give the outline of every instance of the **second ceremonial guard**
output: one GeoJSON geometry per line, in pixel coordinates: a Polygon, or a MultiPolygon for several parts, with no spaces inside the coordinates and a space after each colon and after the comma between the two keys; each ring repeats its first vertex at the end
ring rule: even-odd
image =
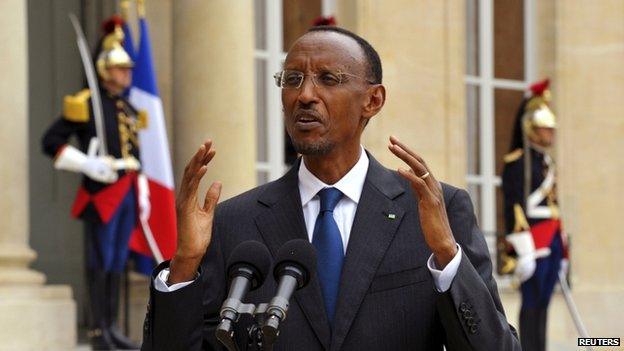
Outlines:
{"type": "Polygon", "coordinates": [[[135,349],[139,347],[120,332],[117,326],[121,276],[129,254],[128,243],[131,235],[136,226],[139,211],[148,211],[149,202],[147,198],[146,181],[140,173],[138,130],[145,127],[147,122],[145,114],[138,112],[122,95],[131,86],[133,61],[122,46],[123,35],[121,18],[115,17],[104,23],[105,34],[96,53],[95,65],[98,77],[98,89],[101,100],[101,121],[97,116],[91,103],[93,91],[86,89],[65,98],[62,116],[54,122],[46,132],[42,141],[44,152],[53,158],[55,168],[85,174],[72,209],[72,216],[83,220],[85,224],[85,257],[91,321],[89,337],[94,350],[135,349]],[[68,143],[71,136],[77,137],[78,148],[68,143]]]}
{"type": "Polygon", "coordinates": [[[505,164],[503,172],[503,186],[506,226],[508,234],[507,239],[512,245],[517,256],[515,274],[521,282],[522,304],[520,314],[520,337],[523,351],[542,351],[546,349],[546,331],[547,311],[553,290],[558,280],[560,270],[566,271],[568,266],[567,241],[563,231],[557,199],[555,167],[551,152],[554,141],[556,124],[555,116],[549,107],[550,93],[548,89],[548,79],[530,86],[531,95],[522,102],[517,115],[509,154],[505,156],[505,164]]]}

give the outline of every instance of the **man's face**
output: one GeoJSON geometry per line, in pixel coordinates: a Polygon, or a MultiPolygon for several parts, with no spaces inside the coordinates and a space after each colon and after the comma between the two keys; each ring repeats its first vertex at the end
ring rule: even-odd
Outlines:
{"type": "Polygon", "coordinates": [[[109,67],[108,70],[109,78],[109,82],[113,85],[123,90],[127,89],[131,85],[132,81],[132,68],[116,67],[109,67]]]}
{"type": "Polygon", "coordinates": [[[284,112],[286,129],[291,138],[296,151],[305,155],[327,155],[338,147],[359,147],[361,134],[365,125],[365,120],[373,116],[363,116],[363,108],[366,104],[369,85],[368,68],[363,51],[354,40],[342,34],[330,32],[313,32],[303,36],[293,45],[286,58],[284,69],[300,71],[306,75],[300,88],[282,89],[282,101],[284,112]],[[357,76],[345,76],[341,84],[334,86],[325,86],[318,80],[329,72],[341,72],[357,76]],[[317,85],[313,83],[311,75],[316,75],[317,85]]]}
{"type": "Polygon", "coordinates": [[[549,147],[553,145],[555,137],[555,128],[550,128],[538,127],[534,129],[537,141],[536,139],[534,142],[543,147],[549,147]]]}

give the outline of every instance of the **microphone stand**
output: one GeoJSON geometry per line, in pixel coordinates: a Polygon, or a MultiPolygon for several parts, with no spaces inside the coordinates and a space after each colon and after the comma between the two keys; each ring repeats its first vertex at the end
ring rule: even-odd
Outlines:
{"type": "MultiPolygon", "coordinates": [[[[238,315],[247,314],[253,316],[254,322],[251,326],[247,327],[247,339],[245,345],[245,350],[272,351],[277,337],[278,332],[273,335],[264,335],[262,326],[264,326],[267,319],[267,303],[262,303],[257,306],[253,304],[240,304],[238,307],[238,315]]],[[[228,351],[239,351],[238,347],[235,342],[234,331],[234,324],[240,319],[223,318],[219,324],[215,333],[216,337],[222,345],[226,347],[228,351]]]]}
{"type": "Polygon", "coordinates": [[[239,351],[234,339],[234,325],[238,320],[242,314],[249,314],[253,315],[257,307],[253,304],[243,304],[236,300],[232,299],[228,299],[224,304],[225,308],[221,315],[221,321],[217,327],[215,334],[216,337],[222,345],[226,347],[228,351],[239,351]]]}

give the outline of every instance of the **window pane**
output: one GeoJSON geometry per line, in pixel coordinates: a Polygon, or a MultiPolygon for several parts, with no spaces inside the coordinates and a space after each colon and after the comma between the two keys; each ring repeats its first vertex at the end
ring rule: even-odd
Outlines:
{"type": "Polygon", "coordinates": [[[495,121],[494,125],[495,129],[495,154],[496,174],[500,175],[503,165],[503,157],[508,153],[515,120],[515,116],[524,96],[523,91],[502,89],[495,89],[494,93],[495,105],[495,121]]]}
{"type": "Polygon", "coordinates": [[[512,79],[517,80],[524,80],[524,0],[506,0],[504,1],[493,1],[494,11],[494,74],[496,78],[512,79]]]}
{"type": "Polygon", "coordinates": [[[466,5],[466,73],[470,75],[479,76],[479,0],[467,0],[466,5]]]}
{"type": "Polygon", "coordinates": [[[467,154],[468,174],[479,174],[480,164],[479,150],[480,148],[480,136],[479,131],[480,125],[479,121],[480,109],[479,103],[480,89],[478,86],[467,85],[466,90],[467,125],[467,138],[468,150],[467,154]]]}
{"type": "Polygon", "coordinates": [[[283,51],[287,51],[298,37],[299,37],[307,31],[312,24],[313,20],[321,15],[321,0],[288,0],[283,2],[283,28],[284,32],[283,43],[283,51]]]}
{"type": "Polygon", "coordinates": [[[254,14],[255,36],[255,48],[262,50],[266,49],[266,19],[265,4],[265,0],[254,0],[254,14]]]}
{"type": "Polygon", "coordinates": [[[256,128],[257,150],[257,161],[262,162],[267,162],[267,139],[268,141],[267,134],[266,91],[266,70],[266,62],[262,59],[255,59],[256,91],[256,128]]]}

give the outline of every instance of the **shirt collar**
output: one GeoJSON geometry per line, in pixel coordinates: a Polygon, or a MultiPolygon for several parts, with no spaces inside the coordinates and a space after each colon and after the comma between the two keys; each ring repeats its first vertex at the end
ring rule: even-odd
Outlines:
{"type": "Polygon", "coordinates": [[[330,187],[334,187],[341,191],[346,196],[357,204],[360,198],[368,169],[369,163],[369,158],[361,145],[360,157],[357,162],[339,181],[332,185],[328,185],[320,180],[308,170],[303,159],[301,162],[298,173],[299,185],[302,206],[304,206],[317,195],[318,192],[324,188],[330,187]]]}

